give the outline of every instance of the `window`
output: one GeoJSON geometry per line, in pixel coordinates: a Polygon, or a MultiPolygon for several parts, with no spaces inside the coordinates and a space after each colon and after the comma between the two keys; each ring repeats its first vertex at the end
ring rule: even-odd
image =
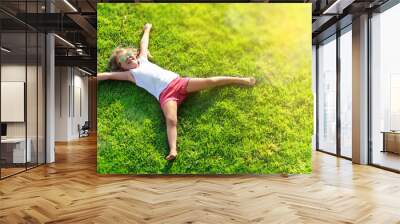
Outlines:
{"type": "Polygon", "coordinates": [[[371,158],[373,164],[397,170],[400,170],[400,90],[400,64],[398,59],[400,50],[400,33],[398,27],[398,23],[400,20],[400,6],[399,4],[379,14],[374,14],[371,20],[371,69],[371,112],[371,133],[372,147],[371,158]]]}
{"type": "Polygon", "coordinates": [[[341,144],[340,148],[341,156],[352,158],[352,33],[351,26],[349,26],[343,30],[342,30],[340,38],[340,123],[340,142],[341,144]]]}
{"type": "Polygon", "coordinates": [[[318,102],[318,149],[324,151],[332,153],[336,153],[336,36],[333,36],[318,46],[318,54],[318,102]]]}
{"type": "MultiPolygon", "coordinates": [[[[2,134],[2,138],[0,146],[0,178],[4,178],[11,175],[18,173],[45,163],[45,70],[44,68],[46,55],[45,52],[45,34],[31,27],[7,14],[1,12],[0,17],[10,22],[1,24],[0,35],[1,56],[0,59],[0,80],[1,84],[0,113],[5,116],[1,117],[2,134]],[[9,98],[16,99],[13,101],[9,98]]],[[[24,1],[16,2],[10,1],[2,3],[1,1],[0,6],[10,6],[23,16],[26,13],[36,13],[40,11],[44,1],[40,1],[28,2],[24,1]]]]}

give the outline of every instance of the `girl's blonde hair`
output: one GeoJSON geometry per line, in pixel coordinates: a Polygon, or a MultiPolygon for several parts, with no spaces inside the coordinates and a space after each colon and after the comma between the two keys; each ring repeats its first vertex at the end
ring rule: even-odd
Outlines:
{"type": "MultiPolygon", "coordinates": [[[[124,51],[129,50],[133,52],[133,54],[137,55],[139,54],[139,50],[136,48],[127,47],[129,48],[120,47],[118,47],[114,49],[109,60],[108,66],[109,66],[110,71],[123,71],[123,70],[119,61],[119,57],[124,51]]],[[[148,52],[148,57],[152,57],[149,51],[148,52]]]]}

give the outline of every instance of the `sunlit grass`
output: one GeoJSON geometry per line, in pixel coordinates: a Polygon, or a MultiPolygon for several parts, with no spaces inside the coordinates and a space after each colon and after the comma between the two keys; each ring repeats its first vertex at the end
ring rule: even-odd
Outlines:
{"type": "Polygon", "coordinates": [[[142,89],[126,82],[104,81],[98,84],[98,173],[168,173],[181,174],[185,173],[214,174],[218,173],[229,174],[254,173],[260,174],[277,173],[309,173],[311,169],[311,145],[313,106],[311,86],[311,13],[310,4],[98,4],[98,72],[107,71],[107,61],[113,49],[118,46],[138,46],[144,24],[148,22],[154,24],[150,36],[150,50],[153,56],[153,62],[182,76],[201,77],[220,75],[255,76],[259,82],[255,88],[230,87],[206,91],[191,95],[179,109],[178,140],[179,157],[174,163],[168,163],[164,158],[168,151],[164,119],[157,100],[142,89]]]}

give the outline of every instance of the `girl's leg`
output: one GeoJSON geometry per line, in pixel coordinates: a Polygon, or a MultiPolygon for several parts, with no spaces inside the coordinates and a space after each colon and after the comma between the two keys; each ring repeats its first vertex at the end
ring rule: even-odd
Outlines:
{"type": "Polygon", "coordinates": [[[214,76],[216,77],[202,78],[190,78],[188,83],[187,90],[188,93],[195,92],[209,88],[218,87],[216,86],[235,85],[240,85],[253,86],[255,83],[255,79],[252,77],[242,78],[242,77],[220,76],[214,76]]]}
{"type": "Polygon", "coordinates": [[[172,160],[176,158],[177,154],[176,144],[177,138],[177,102],[172,100],[166,102],[162,108],[164,115],[166,123],[167,130],[167,134],[169,146],[170,151],[169,154],[166,158],[168,160],[172,160]]]}

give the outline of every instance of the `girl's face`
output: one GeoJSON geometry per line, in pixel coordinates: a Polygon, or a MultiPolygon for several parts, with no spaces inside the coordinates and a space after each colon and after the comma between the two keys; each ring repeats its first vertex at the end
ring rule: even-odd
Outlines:
{"type": "Polygon", "coordinates": [[[118,60],[120,64],[120,67],[124,70],[128,70],[137,68],[139,65],[139,63],[137,59],[137,54],[131,50],[127,49],[128,50],[125,50],[119,55],[118,60]]]}

